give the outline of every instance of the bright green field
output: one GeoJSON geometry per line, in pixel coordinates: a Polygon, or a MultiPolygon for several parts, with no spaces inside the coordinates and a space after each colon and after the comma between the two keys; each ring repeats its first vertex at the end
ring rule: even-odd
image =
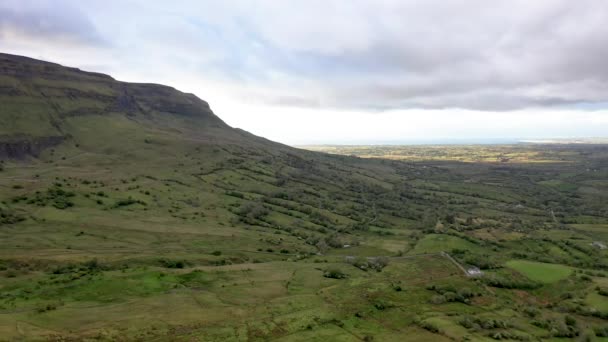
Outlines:
{"type": "Polygon", "coordinates": [[[572,273],[572,269],[563,265],[543,263],[531,261],[519,260],[511,260],[506,263],[506,266],[515,270],[532,280],[544,283],[552,283],[568,277],[572,273]]]}

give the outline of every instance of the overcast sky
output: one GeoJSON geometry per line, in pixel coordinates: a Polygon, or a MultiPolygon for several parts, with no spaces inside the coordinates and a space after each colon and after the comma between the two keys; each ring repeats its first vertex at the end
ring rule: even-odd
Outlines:
{"type": "Polygon", "coordinates": [[[325,143],[371,143],[460,140],[465,141],[499,139],[608,136],[608,1],[600,0],[435,0],[351,0],[163,1],[141,0],[1,0],[0,5],[0,51],[53,61],[87,70],[107,73],[122,81],[163,83],[194,94],[209,102],[216,113],[229,124],[288,144],[325,143]]]}

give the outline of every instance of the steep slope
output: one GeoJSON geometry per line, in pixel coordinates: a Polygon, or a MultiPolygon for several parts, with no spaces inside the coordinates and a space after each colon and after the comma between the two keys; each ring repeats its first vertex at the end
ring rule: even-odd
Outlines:
{"type": "Polygon", "coordinates": [[[60,65],[8,54],[0,54],[0,137],[0,157],[17,158],[36,156],[46,148],[65,142],[82,145],[86,150],[99,149],[107,139],[116,140],[138,145],[134,138],[149,135],[161,135],[178,139],[187,139],[220,144],[232,143],[250,146],[262,145],[266,142],[251,135],[228,126],[211,111],[208,103],[191,94],[182,93],[170,87],[154,84],[138,84],[115,81],[111,76],[64,67],[60,65]],[[85,128],[88,125],[95,126],[97,142],[85,128]]]}

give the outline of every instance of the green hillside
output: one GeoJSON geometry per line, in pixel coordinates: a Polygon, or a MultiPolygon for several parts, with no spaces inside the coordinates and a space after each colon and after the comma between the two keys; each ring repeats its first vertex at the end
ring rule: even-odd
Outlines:
{"type": "Polygon", "coordinates": [[[545,147],[533,154],[543,162],[490,162],[483,158],[463,164],[460,149],[457,160],[424,158],[417,151],[415,160],[369,159],[301,150],[272,142],[226,125],[203,100],[163,85],[124,83],[107,76],[17,56],[0,53],[0,340],[33,340],[256,341],[371,341],[485,340],[492,339],[533,340],[565,337],[606,336],[608,313],[588,298],[604,298],[608,290],[608,251],[591,245],[595,241],[608,243],[608,149],[605,145],[545,147]],[[529,273],[538,271],[549,273],[555,268],[568,270],[553,281],[539,281],[529,273]],[[482,268],[484,275],[470,278],[457,266],[482,268]]]}

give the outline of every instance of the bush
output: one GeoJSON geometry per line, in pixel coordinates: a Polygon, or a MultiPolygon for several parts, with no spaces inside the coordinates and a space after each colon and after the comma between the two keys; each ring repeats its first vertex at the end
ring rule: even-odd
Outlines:
{"type": "Polygon", "coordinates": [[[440,329],[437,326],[430,322],[426,321],[420,321],[416,323],[422,328],[433,333],[440,333],[440,329]]]}
{"type": "Polygon", "coordinates": [[[16,214],[14,211],[7,209],[0,208],[0,225],[5,224],[14,224],[26,220],[23,216],[16,214]]]}
{"type": "Polygon", "coordinates": [[[140,204],[144,206],[148,205],[147,204],[147,203],[141,200],[137,200],[132,198],[133,197],[129,197],[129,198],[116,201],[113,207],[116,208],[133,205],[134,204],[140,204]]]}
{"type": "Polygon", "coordinates": [[[567,315],[564,317],[564,321],[566,325],[571,326],[576,326],[577,322],[575,318],[571,316],[567,315]]]}
{"type": "Polygon", "coordinates": [[[532,281],[526,280],[522,280],[506,278],[498,275],[489,274],[481,279],[487,284],[487,285],[500,288],[515,289],[525,289],[523,290],[535,289],[541,286],[541,284],[532,281]]]}
{"type": "Polygon", "coordinates": [[[45,304],[47,305],[42,305],[36,308],[36,310],[38,313],[42,313],[50,311],[55,310],[57,309],[57,305],[53,304],[45,304]]]}
{"type": "Polygon", "coordinates": [[[380,257],[370,257],[365,259],[358,257],[348,257],[346,262],[360,269],[365,271],[369,269],[375,270],[379,272],[380,271],[389,264],[389,258],[382,256],[380,257]]]}
{"type": "Polygon", "coordinates": [[[65,198],[58,198],[54,200],[52,205],[56,208],[59,209],[66,209],[74,206],[74,203],[71,201],[65,198]]]}
{"type": "Polygon", "coordinates": [[[348,276],[340,270],[339,269],[331,268],[333,269],[329,269],[325,270],[323,276],[327,278],[338,279],[344,279],[348,276]]]}
{"type": "Polygon", "coordinates": [[[608,326],[606,327],[598,327],[594,328],[594,332],[597,337],[608,337],[608,326]]]}
{"type": "Polygon", "coordinates": [[[608,289],[604,289],[604,288],[597,287],[596,290],[597,288],[597,293],[600,295],[604,296],[608,296],[608,289]]]}
{"type": "Polygon", "coordinates": [[[489,318],[481,318],[477,317],[465,316],[457,323],[468,329],[473,329],[471,328],[488,330],[499,329],[507,329],[511,327],[510,323],[506,321],[489,318]]]}
{"type": "Polygon", "coordinates": [[[442,286],[432,285],[428,287],[427,286],[427,290],[435,291],[438,295],[431,297],[431,303],[436,304],[441,304],[447,302],[459,302],[467,304],[470,302],[470,298],[474,297],[479,294],[474,293],[471,289],[466,287],[456,290],[456,288],[452,286],[442,286]]]}
{"type": "Polygon", "coordinates": [[[241,193],[236,191],[226,191],[225,193],[226,195],[242,199],[244,198],[244,194],[241,193]]]}
{"type": "Polygon", "coordinates": [[[183,260],[176,260],[164,259],[160,259],[159,262],[161,265],[162,266],[166,268],[176,268],[181,269],[185,267],[187,263],[183,260]]]}
{"type": "Polygon", "coordinates": [[[237,210],[236,214],[240,216],[242,221],[245,223],[251,224],[255,223],[255,221],[263,219],[269,212],[261,203],[255,202],[249,202],[244,204],[237,210]]]}

